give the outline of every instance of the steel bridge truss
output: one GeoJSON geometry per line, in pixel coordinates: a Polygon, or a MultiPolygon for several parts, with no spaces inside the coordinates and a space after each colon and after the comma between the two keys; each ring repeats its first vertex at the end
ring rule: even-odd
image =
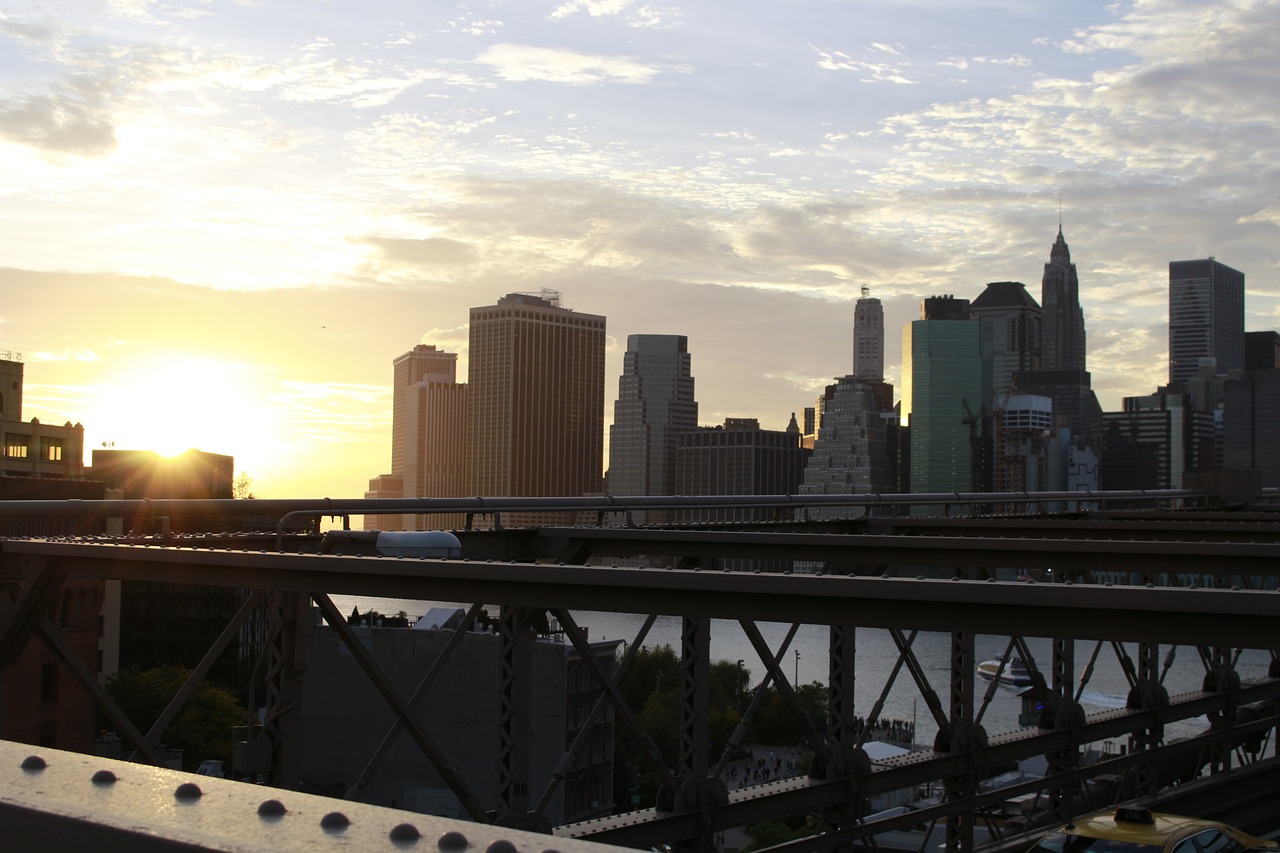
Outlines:
{"type": "Polygon", "coordinates": [[[346,796],[356,800],[401,732],[407,733],[475,821],[550,831],[545,810],[582,744],[572,743],[544,789],[532,790],[522,725],[528,710],[528,635],[520,622],[532,609],[555,617],[603,692],[590,720],[612,707],[624,737],[634,737],[662,782],[656,807],[554,829],[561,836],[631,847],[680,846],[712,850],[716,833],[773,817],[816,815],[819,832],[779,849],[828,850],[922,824],[944,821],[948,850],[971,850],[980,827],[993,837],[1030,828],[997,818],[999,803],[1022,794],[1034,795],[1034,824],[1061,820],[1121,798],[1158,797],[1172,785],[1231,778],[1272,765],[1280,683],[1275,657],[1280,594],[1260,588],[1276,577],[1280,548],[1270,516],[1259,518],[1249,531],[1185,538],[1197,525],[1214,530],[1213,518],[1109,520],[1091,537],[1049,522],[1015,538],[994,535],[1001,522],[870,521],[880,532],[809,533],[793,529],[725,530],[554,528],[463,533],[464,551],[479,559],[426,560],[315,553],[315,537],[287,537],[295,552],[234,550],[235,540],[155,538],[132,544],[86,540],[0,540],[0,580],[17,594],[0,641],[0,663],[9,663],[34,638],[56,653],[145,760],[159,764],[153,743],[254,609],[265,606],[272,624],[265,654],[273,780],[286,786],[297,779],[299,678],[305,666],[305,607],[313,602],[397,717],[346,796]],[[145,734],[126,718],[46,618],[67,577],[155,581],[246,589],[250,594],[158,721],[145,734]],[[782,699],[807,728],[814,755],[807,775],[729,791],[723,774],[755,711],[754,702],[720,755],[707,754],[709,640],[713,618],[737,621],[782,699]],[[415,712],[485,604],[499,607],[501,703],[498,791],[471,791],[415,712]],[[399,692],[332,603],[333,594],[474,602],[441,653],[409,696],[399,692]],[[658,614],[682,618],[679,754],[669,769],[618,688],[658,614]],[[1025,660],[1043,707],[1037,727],[989,734],[983,722],[998,688],[975,679],[977,634],[1007,636],[1006,656],[1025,660]],[[873,764],[864,747],[892,689],[914,688],[938,732],[932,749],[873,764]],[[829,706],[826,719],[808,720],[784,669],[797,628],[805,623],[829,626],[829,706]],[[612,674],[598,662],[572,612],[584,610],[642,614],[648,617],[612,674]],[[1101,655],[1118,660],[1130,688],[1125,708],[1086,714],[1080,698],[1101,655]],[[936,805],[897,817],[869,822],[863,808],[870,795],[939,784],[944,795],[936,805]],[[887,629],[898,655],[878,671],[854,673],[858,629],[887,629]],[[1049,759],[1045,777],[991,793],[978,784],[991,769],[1036,756],[1049,759]],[[816,575],[722,571],[722,561],[734,558],[803,560],[827,565],[816,575]],[[1163,683],[1175,655],[1195,654],[1206,673],[1201,691],[1170,696],[1163,683]],[[950,635],[946,684],[936,684],[915,651],[922,630],[950,635]],[[1273,657],[1269,676],[1243,681],[1234,669],[1242,649],[1264,649],[1273,657]],[[997,566],[1056,573],[1054,584],[995,580],[997,566]],[[673,568],[630,568],[602,565],[604,559],[669,554],[673,568]],[[1204,733],[1177,741],[1165,739],[1166,725],[1202,716],[1212,723],[1204,733]],[[855,675],[878,685],[877,699],[858,721],[854,700],[855,675]],[[1086,747],[1120,739],[1124,752],[1082,764],[1086,747]],[[1138,585],[1089,584],[1094,570],[1135,574],[1138,585]],[[776,649],[763,638],[757,621],[793,624],[776,649]],[[1077,683],[1076,640],[1092,641],[1091,656],[1077,683]],[[1037,661],[1026,640],[1050,638],[1050,660],[1037,661]],[[1196,579],[1193,587],[1175,585],[1183,574],[1196,579]]]}

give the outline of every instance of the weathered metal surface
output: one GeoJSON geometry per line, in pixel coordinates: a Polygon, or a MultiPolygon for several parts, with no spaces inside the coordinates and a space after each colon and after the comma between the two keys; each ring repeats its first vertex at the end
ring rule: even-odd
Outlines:
{"type": "Polygon", "coordinates": [[[0,847],[17,851],[91,851],[95,853],[167,853],[171,851],[227,851],[231,853],[323,853],[327,851],[375,851],[438,850],[447,853],[478,851],[504,853],[598,853],[610,849],[599,844],[413,813],[27,745],[0,741],[0,847]],[[35,755],[46,765],[40,769],[23,769],[23,762],[35,755]]]}

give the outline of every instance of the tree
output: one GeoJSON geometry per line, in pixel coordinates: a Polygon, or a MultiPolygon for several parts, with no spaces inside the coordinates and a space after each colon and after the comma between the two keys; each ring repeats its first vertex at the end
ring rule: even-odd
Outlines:
{"type": "Polygon", "coordinates": [[[239,500],[255,499],[253,489],[252,480],[246,472],[241,472],[236,478],[232,487],[232,498],[239,500]]]}
{"type": "MultiPolygon", "coordinates": [[[[212,759],[230,762],[232,728],[247,721],[245,711],[230,691],[203,681],[195,690],[182,709],[161,735],[161,740],[169,747],[183,750],[184,769],[193,770],[204,760],[212,759]]],[[[145,735],[190,675],[190,670],[176,666],[162,666],[144,670],[135,665],[120,671],[108,680],[106,689],[127,717],[145,735]]]]}

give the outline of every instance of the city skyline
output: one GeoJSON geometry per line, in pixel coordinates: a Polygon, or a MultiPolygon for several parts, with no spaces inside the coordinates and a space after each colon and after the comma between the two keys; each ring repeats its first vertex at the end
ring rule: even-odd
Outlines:
{"type": "Polygon", "coordinates": [[[392,403],[386,363],[420,341],[466,357],[466,310],[512,291],[560,290],[577,309],[610,318],[605,384],[616,381],[628,334],[684,334],[698,363],[700,421],[752,416],[776,429],[848,370],[853,306],[864,285],[885,306],[886,380],[901,386],[899,330],[930,295],[977,297],[988,281],[1039,282],[1060,221],[1077,268],[1093,386],[1107,411],[1166,382],[1168,262],[1214,256],[1247,275],[1246,330],[1280,327],[1276,288],[1280,114],[1269,44],[1280,26],[1280,3],[993,5],[977,16],[969,4],[931,0],[927,13],[871,4],[826,4],[777,9],[571,1],[504,7],[372,5],[358,16],[291,5],[207,7],[197,11],[136,2],[60,10],[18,3],[0,13],[0,144],[7,195],[0,221],[0,349],[24,354],[27,420],[83,422],[87,444],[232,454],[263,496],[361,495],[372,472],[388,470],[392,403]]]}

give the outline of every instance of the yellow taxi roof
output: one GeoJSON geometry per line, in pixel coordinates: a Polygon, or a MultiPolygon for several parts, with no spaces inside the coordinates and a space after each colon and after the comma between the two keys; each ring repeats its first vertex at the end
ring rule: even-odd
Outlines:
{"type": "Polygon", "coordinates": [[[1170,841],[1177,840],[1205,829],[1216,828],[1231,834],[1248,846],[1261,846],[1274,847],[1276,843],[1254,837],[1218,822],[1198,818],[1155,812],[1148,812],[1151,822],[1117,819],[1115,810],[1109,810],[1076,818],[1069,827],[1062,828],[1067,834],[1103,838],[1135,844],[1163,847],[1170,841]]]}

